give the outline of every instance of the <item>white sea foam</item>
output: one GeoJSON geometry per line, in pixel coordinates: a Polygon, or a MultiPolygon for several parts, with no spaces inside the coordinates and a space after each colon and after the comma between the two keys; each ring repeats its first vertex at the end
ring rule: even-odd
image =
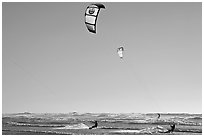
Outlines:
{"type": "Polygon", "coordinates": [[[111,132],[122,133],[140,133],[142,131],[140,130],[116,130],[111,132]]]}
{"type": "Polygon", "coordinates": [[[80,124],[67,125],[65,127],[55,128],[58,129],[89,129],[89,127],[83,123],[78,123],[80,124]]]}

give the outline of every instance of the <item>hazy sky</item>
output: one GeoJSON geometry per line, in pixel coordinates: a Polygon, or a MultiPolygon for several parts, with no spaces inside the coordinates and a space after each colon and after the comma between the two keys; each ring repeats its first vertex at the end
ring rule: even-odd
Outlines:
{"type": "Polygon", "coordinates": [[[202,3],[140,3],[136,2],[132,3],[103,3],[107,9],[101,9],[97,23],[97,34],[93,34],[87,31],[84,21],[84,14],[86,7],[91,3],[9,3],[3,3],[2,12],[2,35],[3,39],[2,54],[2,74],[3,78],[2,83],[2,104],[3,113],[14,112],[68,112],[72,111],[85,112],[133,112],[137,113],[156,112],[179,112],[202,113],[202,3]],[[125,49],[124,56],[124,60],[120,60],[116,52],[117,48],[123,45],[125,49]]]}

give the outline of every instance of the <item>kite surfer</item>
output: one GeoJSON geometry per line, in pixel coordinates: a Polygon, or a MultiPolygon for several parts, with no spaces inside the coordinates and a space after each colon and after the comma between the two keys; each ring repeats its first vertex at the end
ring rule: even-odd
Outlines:
{"type": "Polygon", "coordinates": [[[97,128],[98,124],[98,122],[97,121],[93,122],[96,123],[91,127],[88,128],[90,129],[97,128]]]}
{"type": "Polygon", "coordinates": [[[167,132],[172,133],[173,132],[175,128],[175,124],[169,126],[172,128],[167,132]]]}
{"type": "Polygon", "coordinates": [[[175,129],[175,124],[169,126],[172,128],[167,131],[163,133],[173,133],[173,132],[175,129]]]}

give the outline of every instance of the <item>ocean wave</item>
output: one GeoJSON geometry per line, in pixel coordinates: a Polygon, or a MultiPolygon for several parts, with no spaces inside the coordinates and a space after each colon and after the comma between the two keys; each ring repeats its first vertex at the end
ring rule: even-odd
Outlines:
{"type": "Polygon", "coordinates": [[[57,128],[55,129],[89,129],[89,127],[83,123],[78,123],[80,124],[67,125],[63,127],[57,128]]]}
{"type": "Polygon", "coordinates": [[[112,131],[112,133],[127,133],[125,134],[130,133],[140,133],[142,131],[140,130],[114,130],[116,131],[112,131]]]}
{"type": "MultiPolygon", "coordinates": [[[[121,132],[124,131],[124,132],[129,130],[133,131],[134,130],[140,131],[142,133],[163,133],[167,132],[169,128],[165,126],[164,127],[159,125],[156,125],[158,126],[144,128],[130,127],[115,127],[103,126],[98,128],[101,129],[106,129],[117,130],[117,131],[121,130],[121,132]]],[[[179,127],[175,128],[174,132],[185,132],[198,133],[202,133],[202,129],[192,129],[178,128],[179,127]]]]}
{"type": "Polygon", "coordinates": [[[115,123],[120,122],[125,122],[122,120],[108,119],[110,120],[99,120],[103,122],[115,123]]]}
{"type": "MultiPolygon", "coordinates": [[[[149,134],[158,134],[162,133],[162,134],[166,133],[170,133],[167,131],[169,130],[161,126],[158,126],[154,127],[150,127],[141,129],[131,128],[109,128],[105,127],[101,129],[114,129],[114,130],[110,132],[121,133],[134,133],[149,134]]],[[[198,130],[200,129],[176,129],[174,130],[175,134],[177,132],[183,132],[198,133],[202,133],[202,129],[198,130]]]]}
{"type": "Polygon", "coordinates": [[[196,116],[194,117],[188,117],[184,119],[191,120],[201,120],[202,122],[202,117],[196,116]]]}
{"type": "Polygon", "coordinates": [[[139,130],[139,128],[135,128],[131,127],[130,128],[126,127],[113,127],[101,126],[103,127],[98,127],[98,129],[114,129],[127,130],[139,130]]]}
{"type": "Polygon", "coordinates": [[[111,119],[107,120],[99,120],[103,122],[116,123],[132,124],[150,124],[165,125],[171,123],[176,123],[180,125],[201,125],[201,123],[199,123],[191,121],[182,120],[168,119],[166,120],[162,119],[158,120],[150,119],[142,120],[144,119],[132,120],[127,119],[129,120],[117,119],[111,119]]]}
{"type": "Polygon", "coordinates": [[[112,132],[117,133],[134,133],[147,134],[162,133],[164,133],[168,131],[168,130],[160,126],[156,126],[158,127],[153,127],[141,129],[134,129],[130,128],[132,129],[127,129],[125,128],[112,131],[112,132]]]}
{"type": "Polygon", "coordinates": [[[174,131],[179,132],[185,132],[198,133],[202,133],[202,129],[198,130],[200,129],[177,129],[174,131]]]}
{"type": "Polygon", "coordinates": [[[35,127],[64,127],[64,125],[54,125],[48,124],[50,125],[36,124],[23,123],[13,122],[7,122],[7,124],[11,124],[13,126],[22,126],[35,127]]]}
{"type": "Polygon", "coordinates": [[[121,122],[119,123],[130,124],[163,124],[161,125],[169,123],[169,121],[163,120],[152,120],[146,119],[148,120],[142,119],[138,119],[134,120],[136,119],[131,120],[131,119],[126,120],[120,119],[121,120],[117,119],[118,120],[113,119],[111,120],[100,120],[103,122],[117,123],[121,122]]]}
{"type": "Polygon", "coordinates": [[[30,134],[45,134],[50,135],[48,134],[55,135],[53,134],[58,135],[72,135],[72,133],[63,132],[55,131],[44,131],[30,130],[10,130],[6,129],[1,131],[14,132],[24,132],[30,134]]]}

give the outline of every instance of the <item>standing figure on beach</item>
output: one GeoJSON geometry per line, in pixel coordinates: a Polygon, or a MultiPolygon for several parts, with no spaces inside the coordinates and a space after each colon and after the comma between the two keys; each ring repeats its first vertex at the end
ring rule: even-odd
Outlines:
{"type": "Polygon", "coordinates": [[[93,122],[96,124],[91,127],[88,128],[90,129],[97,128],[98,124],[98,122],[97,121],[93,122]]]}

